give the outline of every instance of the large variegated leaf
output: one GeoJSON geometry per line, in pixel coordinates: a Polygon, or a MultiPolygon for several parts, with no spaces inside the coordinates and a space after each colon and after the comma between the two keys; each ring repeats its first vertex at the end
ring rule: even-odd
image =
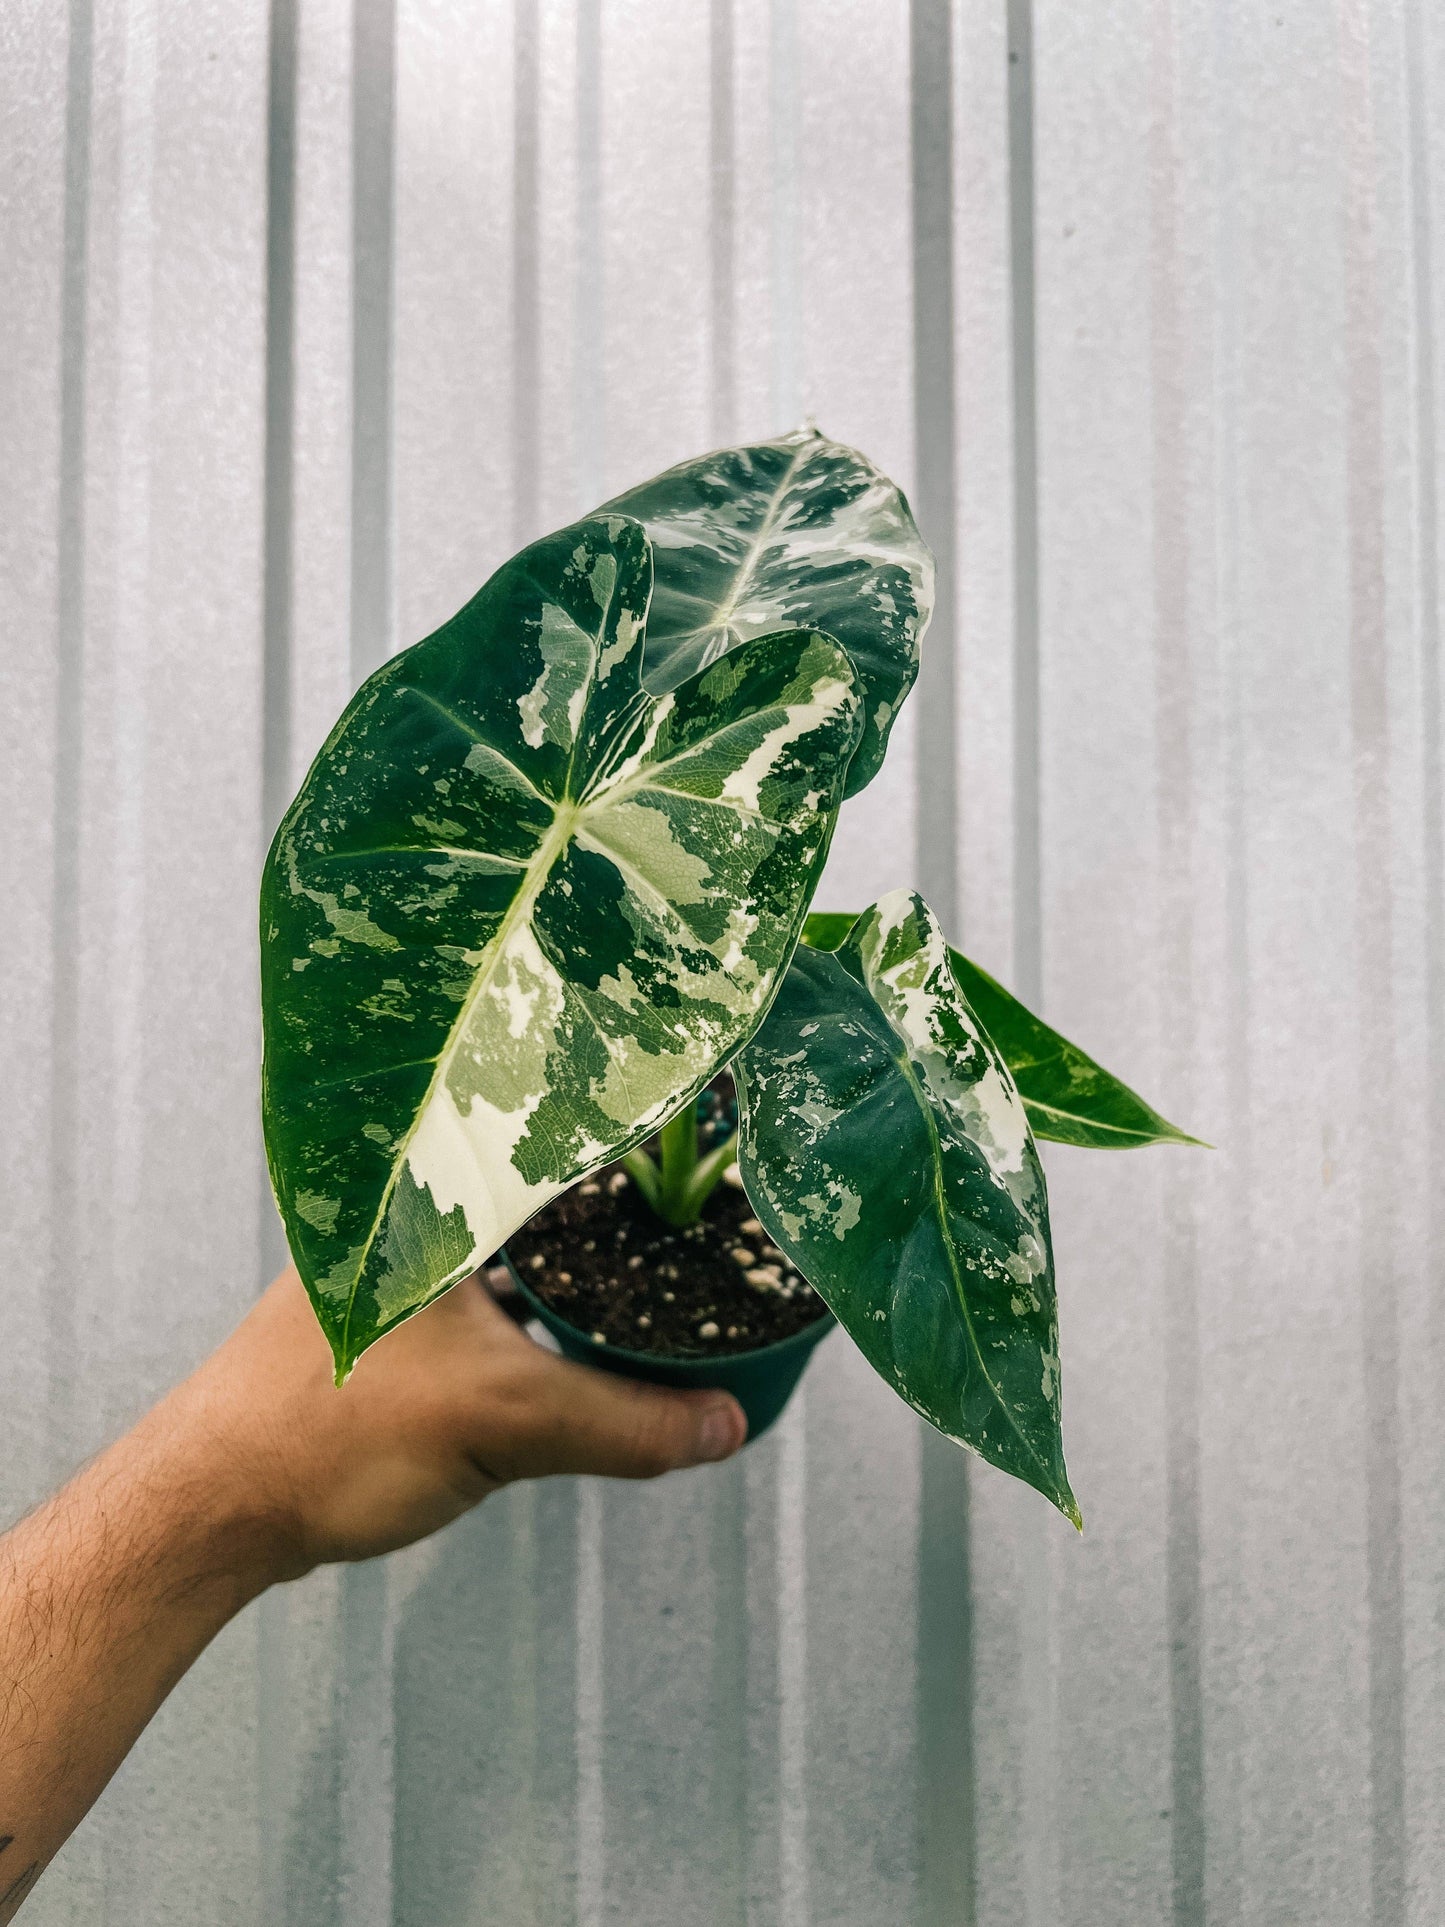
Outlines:
{"type": "MultiPolygon", "coordinates": [[[[1005,988],[956,949],[949,948],[951,966],[963,992],[1006,1064],[1022,1097],[1036,1137],[1092,1148],[1127,1148],[1162,1142],[1197,1145],[1202,1143],[1173,1126],[1128,1087],[1032,1013],[1005,988]]],[[[816,949],[837,950],[856,920],[851,913],[810,913],[805,925],[804,942],[816,949]]]]}
{"type": "Polygon", "coordinates": [[[567,1183],[639,1141],[696,1092],[755,1027],[791,954],[824,856],[862,718],[850,661],[831,638],[797,631],[761,637],[654,698],[639,686],[652,567],[642,526],[616,514],[591,519],[537,544],[503,568],[454,620],[371,676],[337,724],[277,834],[263,879],[264,1104],[271,1175],[295,1256],[343,1373],[371,1341],[457,1280],[567,1183]]]}
{"type": "Polygon", "coordinates": [[[1061,1443],[1058,1332],[1045,1182],[1027,1118],[1009,1073],[959,988],[939,926],[920,897],[898,890],[862,915],[837,953],[800,948],[759,1032],[735,1062],[742,1109],[739,1159],[748,1197],[773,1238],[805,1274],[885,1380],[940,1430],[1036,1488],[1078,1524],[1061,1443]]]}
{"type": "Polygon", "coordinates": [[[656,577],[643,680],[656,693],[673,687],[697,668],[749,638],[787,626],[825,631],[841,642],[855,665],[864,699],[866,724],[845,785],[850,796],[871,780],[883,760],[889,729],[916,675],[920,641],[933,607],[933,561],[900,490],[860,454],[808,428],[770,442],[726,449],[676,467],[607,505],[642,520],[653,543],[656,577]]]}

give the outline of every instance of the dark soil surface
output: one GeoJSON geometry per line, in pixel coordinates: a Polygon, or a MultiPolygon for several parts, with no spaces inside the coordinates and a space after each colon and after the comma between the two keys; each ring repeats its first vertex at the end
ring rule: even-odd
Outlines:
{"type": "MultiPolygon", "coordinates": [[[[559,1196],[508,1241],[508,1252],[528,1287],[557,1313],[598,1341],[662,1356],[715,1356],[750,1351],[782,1340],[812,1325],[826,1311],[822,1301],[769,1240],[736,1178],[736,1166],[712,1193],[697,1224],[678,1230],[655,1217],[622,1167],[611,1166],[559,1196]]],[[[725,1073],[699,1100],[703,1152],[736,1126],[736,1109],[731,1080],[725,1073]]]]}

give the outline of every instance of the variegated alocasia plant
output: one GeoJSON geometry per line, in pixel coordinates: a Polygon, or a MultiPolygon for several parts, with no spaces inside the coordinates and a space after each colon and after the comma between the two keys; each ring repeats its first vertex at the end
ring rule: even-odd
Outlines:
{"type": "Polygon", "coordinates": [[[901,493],[862,457],[810,431],[686,463],[514,557],[453,620],[370,677],[334,727],[275,837],[262,884],[264,1115],[272,1183],[296,1261],[344,1377],[367,1346],[465,1276],[562,1188],[622,1157],[651,1204],[676,1222],[695,1217],[734,1154],[758,1216],[891,1385],[942,1431],[1035,1486],[1077,1521],[1060,1443],[1057,1323],[1046,1194],[1034,1134],[1093,1145],[1188,1140],[949,947],[922,900],[898,891],[858,918],[808,914],[841,803],[877,772],[930,615],[933,567],[901,493]],[[698,1157],[693,1099],[730,1062],[742,1098],[739,1138],[698,1157]],[[640,1147],[660,1129],[660,1164],[640,1147]]]}

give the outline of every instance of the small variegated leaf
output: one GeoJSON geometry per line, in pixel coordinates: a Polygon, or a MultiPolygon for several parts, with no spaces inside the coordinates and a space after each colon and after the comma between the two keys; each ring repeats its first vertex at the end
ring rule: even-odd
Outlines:
{"type": "Polygon", "coordinates": [[[295,1257],[343,1374],[372,1341],[455,1282],[568,1183],[638,1143],[699,1089],[755,1028],[791,955],[826,850],[862,717],[851,664],[833,640],[807,631],[769,634],[654,697],[639,685],[652,571],[650,545],[639,523],[615,514],[590,519],[536,544],[502,569],[454,620],[371,676],[337,724],[278,831],[262,883],[264,1110],[271,1176],[295,1257]]]}
{"type": "MultiPolygon", "coordinates": [[[[1035,1137],[1091,1148],[1132,1148],[1154,1143],[1203,1144],[1167,1121],[1139,1096],[1039,1018],[993,978],[957,950],[949,948],[951,966],[963,992],[1003,1058],[1022,1097],[1035,1137]]],[[[856,920],[851,913],[810,913],[805,925],[804,942],[814,949],[837,950],[856,920]]]]}
{"type": "Polygon", "coordinates": [[[938,1429],[1034,1487],[1079,1524],[1062,1452],[1057,1318],[1045,1180],[1024,1109],[1007,1070],[959,988],[941,930],[921,897],[897,890],[862,915],[836,953],[800,948],[758,1034],[735,1062],[741,1107],[739,1162],[748,1196],[771,1236],[812,1283],[886,1382],[938,1429]]]}
{"type": "Polygon", "coordinates": [[[933,608],[934,564],[901,491],[862,455],[807,428],[769,442],[722,450],[676,467],[607,504],[644,522],[653,543],[656,575],[643,678],[653,692],[668,690],[705,663],[752,637],[784,627],[826,631],[843,645],[855,665],[865,706],[865,727],[845,783],[852,796],[875,776],[885,753],[889,729],[917,673],[919,645],[933,608]]]}

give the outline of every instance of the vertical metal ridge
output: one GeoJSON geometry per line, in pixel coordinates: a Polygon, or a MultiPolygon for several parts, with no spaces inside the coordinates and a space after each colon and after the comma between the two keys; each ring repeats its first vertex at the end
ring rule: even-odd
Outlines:
{"type": "MultiPolygon", "coordinates": [[[[268,91],[266,313],[263,490],[263,587],[261,791],[261,854],[263,858],[289,799],[291,789],[293,604],[295,237],[295,196],[298,30],[297,0],[271,0],[268,91]]],[[[286,1248],[264,1163],[260,1175],[260,1288],[287,1262],[286,1248]]]]}
{"type": "Polygon", "coordinates": [[[1374,224],[1375,164],[1368,8],[1359,0],[1345,0],[1340,16],[1343,105],[1348,159],[1343,241],[1345,286],[1350,724],[1355,816],[1357,1001],[1361,1050],[1357,1117],[1360,1200],[1362,1360],[1366,1431],[1366,1596],[1368,1623],[1371,1879],[1372,1927],[1404,1927],[1406,1901],[1404,1870],[1404,1659],[1398,1387],[1398,1281],[1395,1273],[1394,1186],[1389,1151],[1396,1082],[1388,772],[1389,734],[1384,520],[1385,448],[1382,350],[1374,224]]]}
{"type": "Polygon", "coordinates": [[[1022,999],[1037,1006],[1042,1002],[1043,948],[1041,821],[1038,485],[1037,462],[1037,369],[1036,360],[1032,0],[1007,0],[1010,281],[1012,306],[1014,625],[1014,973],[1022,999]]]}
{"type": "MultiPolygon", "coordinates": [[[[1013,918],[1013,976],[1023,1000],[1039,1009],[1044,1001],[1044,899],[1042,895],[1042,791],[1040,787],[1040,639],[1038,635],[1038,378],[1035,303],[1035,65],[1033,61],[1033,0],[1008,0],[1008,223],[1010,230],[1011,372],[1013,379],[1013,918]]],[[[1058,1717],[1054,1585],[1046,1519],[1019,1517],[1019,1636],[1023,1650],[1023,1736],[1019,1766],[1023,1815],[1023,1904],[1029,1927],[1044,1927],[1058,1916],[1058,1717]]]]}
{"type": "MultiPolygon", "coordinates": [[[[1442,684],[1440,650],[1437,459],[1432,207],[1424,34],[1421,0],[1405,0],[1404,35],[1413,317],[1418,624],[1422,721],[1422,856],[1424,872],[1425,1128],[1425,1167],[1433,1180],[1445,1165],[1445,785],[1442,781],[1442,684]]],[[[1445,1196],[1438,1181],[1429,1181],[1425,1209],[1424,1277],[1438,1282],[1445,1264],[1445,1196]]],[[[1428,1331],[1429,1361],[1437,1375],[1445,1365],[1445,1296],[1436,1285],[1428,1331]]]]}
{"type": "MultiPolygon", "coordinates": [[[[709,1552],[714,1604],[709,1707],[718,1834],[725,1838],[732,1874],[726,1914],[717,1914],[717,1927],[745,1927],[751,1917],[749,1899],[752,1884],[749,1845],[749,1593],[747,1575],[750,1508],[745,1466],[735,1462],[712,1477],[708,1499],[710,1529],[709,1552]]],[[[721,447],[736,435],[736,365],[734,329],[735,195],[734,0],[710,0],[708,62],[709,164],[709,419],[711,440],[721,447]]]]}
{"type": "Polygon", "coordinates": [[[514,0],[514,101],[512,283],[512,444],[513,542],[520,548],[539,535],[541,487],[540,437],[541,325],[538,213],[539,117],[539,30],[537,0],[514,0]]]}
{"type": "MultiPolygon", "coordinates": [[[[1224,1243],[1211,1243],[1225,1277],[1248,1279],[1252,1256],[1253,1174],[1249,840],[1245,711],[1245,652],[1239,579],[1241,548],[1240,370],[1242,357],[1237,270],[1241,224],[1237,204],[1240,82],[1229,5],[1215,9],[1212,34],[1211,88],[1218,122],[1213,189],[1217,212],[1212,265],[1215,292],[1211,402],[1215,434],[1213,475],[1214,531],[1213,568],[1217,611],[1222,718],[1224,990],[1222,1000],[1223,1092],[1229,1187],[1223,1198],[1224,1243]]],[[[1201,1669],[1201,1702],[1209,1706],[1204,1792],[1209,1807],[1203,1871],[1206,1920],[1224,1922],[1240,1918],[1246,1906],[1241,1855],[1242,1698],[1236,1645],[1200,1646],[1209,1656],[1208,1674],[1201,1669]]],[[[1211,1569],[1216,1586],[1225,1575],[1238,1584],[1238,1571],[1219,1572],[1226,1558],[1240,1559],[1237,1536],[1212,1550],[1211,1569]]],[[[1201,1466],[1201,1542],[1204,1530],[1204,1486],[1201,1466]]]]}
{"type": "MultiPolygon", "coordinates": [[[[1428,1158],[1429,1169],[1438,1170],[1445,1155],[1445,789],[1442,785],[1440,624],[1439,597],[1437,450],[1435,410],[1432,206],[1421,0],[1406,0],[1404,15],[1413,295],[1417,517],[1417,584],[1421,655],[1424,835],[1428,951],[1427,964],[1430,1071],[1428,1082],[1432,1147],[1442,1155],[1428,1158]]],[[[1438,1250],[1445,1227],[1445,1190],[1430,1187],[1432,1234],[1438,1250]]]]}
{"type": "Polygon", "coordinates": [[[353,0],[353,369],[351,532],[352,679],[358,683],[387,659],[394,647],[393,592],[393,343],[395,164],[395,0],[353,0]]]}
{"type": "Polygon", "coordinates": [[[710,409],[712,438],[719,446],[730,442],[736,433],[736,380],[733,305],[735,273],[735,205],[734,0],[711,0],[709,26],[709,145],[711,200],[709,267],[710,279],[710,409]]]}
{"type": "MultiPolygon", "coordinates": [[[[809,1698],[807,1620],[808,1588],[806,1528],[808,1386],[803,1382],[779,1423],[775,1497],[775,1555],[777,1735],[777,1916],[780,1927],[807,1927],[811,1918],[808,1795],[809,1698]]],[[[769,129],[772,190],[770,216],[771,343],[770,397],[775,429],[796,427],[803,413],[801,279],[797,129],[801,92],[796,0],[771,0],[769,48],[769,129]]]]}
{"type": "Polygon", "coordinates": [[[953,1442],[924,1426],[921,1441],[918,1577],[917,1750],[920,1927],[972,1927],[977,1910],[974,1722],[975,1712],[969,1466],[953,1442]]]}
{"type": "Polygon", "coordinates": [[[290,782],[294,442],[295,202],[298,25],[296,0],[271,0],[270,19],[267,174],[266,337],[264,449],[262,772],[262,835],[267,844],[289,800],[290,782]]]}
{"type": "MultiPolygon", "coordinates": [[[[1034,74],[1031,0],[1007,0],[1008,162],[1012,375],[1014,671],[1013,678],[1013,972],[1021,998],[1039,1008],[1043,1001],[1043,946],[1036,321],[1035,297],[1034,74]]],[[[1020,1519],[1021,1640],[1024,1670],[1021,1769],[1023,1902],[1029,1927],[1049,1927],[1057,1915],[1056,1704],[1052,1577],[1046,1522],[1030,1516],[1020,1519]]]]}
{"type": "MultiPolygon", "coordinates": [[[[260,813],[262,859],[290,797],[294,446],[295,168],[297,98],[298,0],[271,0],[269,19],[266,214],[266,260],[260,813]]],[[[290,1639],[288,1589],[275,1589],[262,1602],[257,1646],[258,1808],[270,1838],[284,1840],[288,1818],[283,1800],[291,1742],[287,1679],[290,1639]]],[[[258,1293],[287,1262],[287,1248],[263,1155],[258,1173],[258,1293]]],[[[262,1874],[267,1918],[280,1927],[290,1916],[285,1854],[273,1851],[264,1856],[262,1874]]]]}
{"type": "Polygon", "coordinates": [[[801,1383],[778,1427],[780,1441],[777,1496],[778,1595],[777,1636],[779,1724],[778,1741],[778,1803],[779,1840],[778,1927],[809,1927],[812,1917],[808,1774],[808,1604],[806,1538],[808,1386],[801,1383]]]}
{"type": "Polygon", "coordinates": [[[606,1916],[606,1827],[604,1757],[605,1715],[603,1529],[604,1493],[595,1478],[580,1481],[576,1545],[575,1640],[576,1664],[576,1916],[579,1927],[602,1927],[606,1916]]]}
{"type": "Polygon", "coordinates": [[[771,400],[775,431],[786,431],[798,426],[804,410],[801,344],[801,309],[800,228],[796,130],[801,84],[795,0],[772,0],[770,18],[770,83],[769,116],[772,175],[770,254],[772,313],[771,348],[771,400]]]}
{"type": "Polygon", "coordinates": [[[707,1499],[710,1529],[708,1547],[712,1616],[711,1652],[709,1658],[709,1726],[713,1824],[729,1869],[725,1893],[713,1896],[711,1927],[749,1927],[748,1895],[750,1890],[748,1701],[749,1685],[748,1497],[745,1467],[736,1461],[710,1475],[707,1499]]]}
{"type": "Polygon", "coordinates": [[[326,1770],[336,1770],[340,1829],[339,1884],[342,1900],[340,1915],[349,1927],[391,1927],[394,1917],[395,1749],[395,1702],[393,1691],[395,1631],[391,1609],[389,1567],[384,1558],[346,1567],[341,1577],[338,1645],[335,1686],[339,1739],[339,1756],[326,1762],[326,1770]]]}
{"type": "MultiPolygon", "coordinates": [[[[358,684],[385,661],[394,649],[393,397],[396,26],[395,0],[352,0],[352,410],[349,580],[352,680],[358,684]]],[[[346,1659],[337,1676],[342,1886],[347,1916],[363,1927],[391,1919],[393,1909],[393,1843],[395,1811],[391,1774],[393,1744],[392,1619],[385,1563],[374,1562],[343,1573],[340,1604],[346,1659]]]]}
{"type": "MultiPolygon", "coordinates": [[[[271,0],[269,19],[265,383],[263,483],[263,609],[261,787],[261,858],[289,801],[291,773],[292,600],[294,468],[295,191],[298,33],[297,0],[271,0]]],[[[257,1656],[259,1809],[271,1837],[284,1839],[287,1820],[283,1792],[292,1738],[288,1714],[289,1602],[284,1588],[262,1601],[257,1656]]],[[[285,1265],[289,1256],[263,1155],[259,1172],[258,1292],[285,1265]]],[[[286,1855],[277,1851],[264,1857],[266,1913],[280,1926],[291,1914],[286,1855]]]]}
{"type": "Polygon", "coordinates": [[[603,236],[601,24],[600,0],[576,0],[577,81],[577,265],[574,399],[577,478],[582,511],[587,512],[606,495],[606,418],[604,330],[606,290],[603,236]]]}
{"type": "MultiPolygon", "coordinates": [[[[1154,113],[1149,136],[1153,598],[1156,689],[1155,745],[1165,1018],[1161,1035],[1166,1087],[1187,1115],[1194,1076],[1197,1016],[1195,1001],[1192,830],[1196,804],[1191,723],[1195,703],[1189,595],[1191,559],[1188,516],[1186,348],[1179,280],[1175,24],[1173,0],[1162,0],[1153,15],[1151,73],[1154,113]]],[[[1170,1828],[1172,1917],[1175,1927],[1202,1927],[1204,1915],[1205,1820],[1201,1657],[1199,1280],[1192,1174],[1176,1167],[1163,1174],[1166,1474],[1167,1512],[1165,1570],[1170,1712],[1170,1828]]]]}
{"type": "Polygon", "coordinates": [[[49,1457],[54,1474],[67,1473],[74,1443],[75,1355],[74,1290],[80,1272],[79,1205],[80,1044],[79,1040],[80,860],[86,586],[85,437],[90,195],[90,137],[94,34],[92,0],[69,0],[66,74],[57,555],[55,767],[53,809],[50,1211],[52,1275],[47,1307],[49,1457]]]}
{"type": "MultiPolygon", "coordinates": [[[[956,690],[956,417],[954,355],[953,54],[951,0],[912,0],[910,11],[910,107],[914,337],[915,509],[936,558],[936,605],[924,649],[913,713],[917,719],[915,867],[919,889],[954,936],[959,910],[956,690]]],[[[920,1921],[931,1927],[965,1927],[975,1919],[974,1712],[968,1464],[954,1445],[923,1426],[921,1441],[917,1622],[916,1737],[920,1921]]]]}
{"type": "Polygon", "coordinates": [[[920,888],[947,930],[954,931],[958,911],[956,760],[955,571],[956,524],[952,128],[952,45],[950,0],[912,0],[910,11],[912,220],[914,337],[914,411],[917,512],[937,563],[935,610],[924,650],[916,701],[919,805],[916,860],[920,888]]]}
{"type": "MultiPolygon", "coordinates": [[[[600,0],[577,0],[575,19],[577,74],[577,230],[573,418],[576,479],[581,508],[588,511],[605,495],[606,376],[602,153],[602,32],[600,0]]],[[[575,1898],[577,1927],[602,1927],[607,1915],[606,1870],[607,1830],[604,1735],[606,1722],[604,1526],[607,1509],[605,1490],[593,1479],[579,1481],[574,1573],[575,1705],[575,1898]]]]}

